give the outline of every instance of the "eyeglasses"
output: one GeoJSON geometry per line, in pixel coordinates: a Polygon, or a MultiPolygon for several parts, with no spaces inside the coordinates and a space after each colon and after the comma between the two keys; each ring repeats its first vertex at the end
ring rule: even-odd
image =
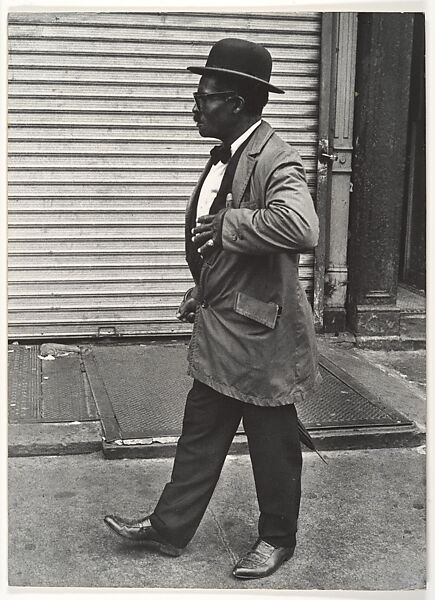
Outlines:
{"type": "Polygon", "coordinates": [[[200,111],[204,106],[204,102],[209,98],[215,96],[229,96],[237,94],[233,91],[219,91],[221,92],[207,93],[196,93],[198,92],[193,93],[194,100],[197,107],[200,111]]]}

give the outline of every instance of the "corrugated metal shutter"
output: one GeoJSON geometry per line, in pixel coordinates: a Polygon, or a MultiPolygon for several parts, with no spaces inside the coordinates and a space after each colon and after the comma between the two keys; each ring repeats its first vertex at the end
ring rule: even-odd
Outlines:
{"type": "MultiPolygon", "coordinates": [[[[319,14],[93,13],[15,13],[9,15],[9,323],[12,338],[96,336],[100,328],[114,327],[122,335],[177,334],[188,330],[173,317],[181,295],[192,283],[184,260],[183,218],[186,201],[207,159],[211,141],[200,139],[191,119],[192,95],[200,78],[185,71],[188,64],[204,64],[212,43],[225,36],[243,37],[267,45],[274,59],[273,82],[286,90],[285,96],[272,97],[264,116],[284,138],[298,148],[304,160],[313,196],[316,186],[317,121],[319,90],[320,20],[319,14]]],[[[312,254],[301,257],[301,275],[307,290],[312,286],[312,254]]]]}

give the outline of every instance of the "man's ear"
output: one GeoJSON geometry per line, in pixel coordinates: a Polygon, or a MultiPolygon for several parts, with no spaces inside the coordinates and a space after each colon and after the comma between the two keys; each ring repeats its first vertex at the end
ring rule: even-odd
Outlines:
{"type": "Polygon", "coordinates": [[[245,105],[245,99],[241,96],[235,96],[234,99],[234,112],[236,113],[240,113],[243,109],[245,105]]]}

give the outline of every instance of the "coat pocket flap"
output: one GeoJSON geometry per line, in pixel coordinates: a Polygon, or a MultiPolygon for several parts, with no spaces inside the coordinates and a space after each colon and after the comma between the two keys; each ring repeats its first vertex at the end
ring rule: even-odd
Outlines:
{"type": "Polygon", "coordinates": [[[266,326],[267,327],[273,329],[275,328],[277,319],[280,312],[280,306],[272,302],[266,303],[241,292],[237,292],[236,295],[234,307],[235,312],[266,326]]]}

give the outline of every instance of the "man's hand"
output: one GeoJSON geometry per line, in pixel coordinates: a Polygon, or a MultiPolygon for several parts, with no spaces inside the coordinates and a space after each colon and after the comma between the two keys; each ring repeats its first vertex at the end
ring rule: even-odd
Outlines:
{"type": "Polygon", "coordinates": [[[183,299],[176,314],[176,318],[183,322],[193,323],[195,318],[195,313],[198,306],[199,302],[196,298],[188,294],[192,291],[190,289],[183,299]]]}
{"type": "Polygon", "coordinates": [[[198,218],[196,227],[192,229],[192,240],[198,247],[198,252],[203,256],[205,255],[214,249],[216,242],[216,232],[213,226],[215,215],[205,215],[198,218]]]}
{"type": "Polygon", "coordinates": [[[205,215],[198,217],[196,227],[191,230],[192,236],[192,242],[198,246],[198,252],[203,256],[209,254],[214,250],[222,247],[222,243],[221,239],[222,235],[222,222],[227,209],[223,209],[216,214],[212,215],[205,215]]]}

